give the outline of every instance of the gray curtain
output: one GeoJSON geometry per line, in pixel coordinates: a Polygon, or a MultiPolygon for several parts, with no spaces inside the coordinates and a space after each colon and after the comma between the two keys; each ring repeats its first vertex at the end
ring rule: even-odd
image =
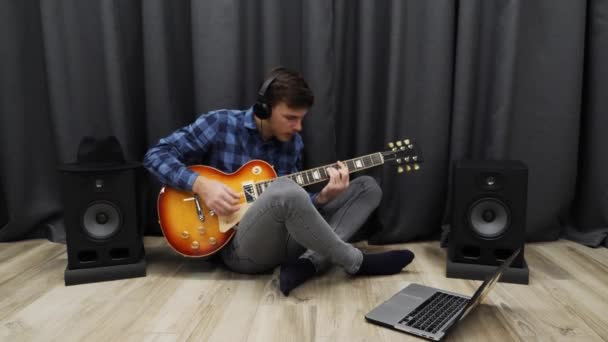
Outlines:
{"type": "MultiPolygon", "coordinates": [[[[140,160],[148,147],[173,130],[193,120],[199,113],[218,108],[245,108],[252,104],[258,84],[269,67],[281,64],[301,71],[314,90],[317,102],[305,120],[305,164],[310,167],[385,149],[387,142],[411,137],[425,154],[422,171],[397,175],[393,167],[377,168],[368,172],[380,180],[386,196],[366,230],[372,243],[391,243],[438,237],[442,224],[449,223],[451,162],[460,159],[522,159],[529,167],[527,240],[555,240],[561,233],[588,245],[606,244],[608,213],[608,158],[605,153],[608,104],[605,96],[608,77],[604,61],[608,55],[608,3],[600,0],[494,0],[424,0],[180,1],[142,0],[52,1],[0,1],[0,185],[0,199],[8,215],[8,223],[0,222],[0,241],[45,236],[58,241],[62,236],[62,210],[56,165],[74,160],[79,140],[85,135],[117,135],[129,160],[140,160]]],[[[158,185],[150,178],[146,213],[148,232],[157,232],[154,199],[158,185]]]]}

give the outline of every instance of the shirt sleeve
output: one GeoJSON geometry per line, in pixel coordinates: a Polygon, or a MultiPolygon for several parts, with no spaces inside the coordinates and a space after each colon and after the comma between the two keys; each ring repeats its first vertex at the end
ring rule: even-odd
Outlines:
{"type": "Polygon", "coordinates": [[[195,180],[198,174],[187,168],[186,163],[189,160],[199,159],[208,152],[219,134],[218,129],[220,125],[220,115],[216,114],[209,114],[207,115],[202,115],[193,123],[175,131],[168,136],[162,139],[154,146],[149,149],[144,157],[143,165],[150,172],[157,177],[160,182],[182,190],[191,191],[195,180]]]}

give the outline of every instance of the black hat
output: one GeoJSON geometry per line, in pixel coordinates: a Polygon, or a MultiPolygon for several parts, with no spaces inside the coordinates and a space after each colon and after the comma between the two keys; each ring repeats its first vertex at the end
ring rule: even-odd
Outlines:
{"type": "Polygon", "coordinates": [[[76,162],[65,164],[59,167],[60,170],[76,172],[120,170],[134,168],[141,166],[139,162],[126,161],[120,144],[115,136],[110,136],[98,139],[90,136],[86,136],[81,139],[78,150],[76,162]]]}

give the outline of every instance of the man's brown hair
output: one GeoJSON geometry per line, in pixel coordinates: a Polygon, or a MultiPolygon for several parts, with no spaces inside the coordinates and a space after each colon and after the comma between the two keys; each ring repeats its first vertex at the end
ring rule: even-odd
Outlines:
{"type": "Polygon", "coordinates": [[[310,108],[314,103],[314,95],[302,75],[295,71],[282,67],[276,67],[269,72],[268,77],[275,77],[274,80],[269,87],[264,97],[270,109],[280,102],[284,102],[288,107],[300,109],[303,108],[310,108]]]}

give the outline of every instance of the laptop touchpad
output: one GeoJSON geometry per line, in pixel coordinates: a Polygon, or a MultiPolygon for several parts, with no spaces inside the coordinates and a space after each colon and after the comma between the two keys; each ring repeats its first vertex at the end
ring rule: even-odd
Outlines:
{"type": "Polygon", "coordinates": [[[410,312],[423,302],[424,302],[424,299],[415,296],[411,296],[403,293],[399,293],[366,315],[367,318],[393,326],[395,325],[410,312]]]}
{"type": "Polygon", "coordinates": [[[424,302],[425,298],[419,297],[417,296],[404,293],[400,293],[400,294],[396,296],[395,300],[398,304],[400,307],[404,308],[404,312],[412,310],[424,302]]]}

